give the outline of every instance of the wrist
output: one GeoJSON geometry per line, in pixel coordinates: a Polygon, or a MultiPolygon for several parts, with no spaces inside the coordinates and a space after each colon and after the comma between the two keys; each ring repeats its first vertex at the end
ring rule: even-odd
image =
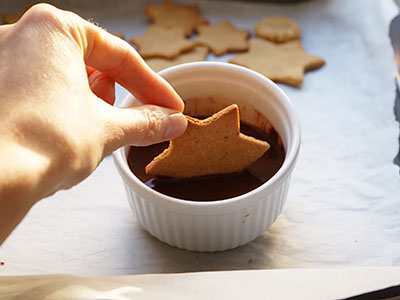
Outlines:
{"type": "Polygon", "coordinates": [[[0,183],[0,197],[4,199],[13,199],[13,201],[18,201],[28,206],[34,205],[37,201],[46,196],[46,177],[51,165],[50,159],[33,150],[23,146],[14,142],[8,142],[0,146],[0,183]]]}
{"type": "Polygon", "coordinates": [[[0,145],[0,238],[0,245],[23,218],[29,210],[37,201],[46,196],[45,192],[46,176],[50,163],[47,158],[40,155],[31,150],[12,142],[7,143],[6,138],[3,138],[0,145]]]}

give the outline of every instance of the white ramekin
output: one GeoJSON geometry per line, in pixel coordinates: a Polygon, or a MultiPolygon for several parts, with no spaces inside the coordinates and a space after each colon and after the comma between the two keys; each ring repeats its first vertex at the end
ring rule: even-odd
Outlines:
{"type": "MultiPolygon", "coordinates": [[[[164,195],[146,186],[130,171],[127,162],[128,146],[119,149],[113,153],[114,162],[124,182],[132,211],[143,228],[162,241],[179,248],[197,251],[220,251],[233,248],[248,243],[263,233],[276,219],[281,212],[286,200],[291,174],[297,159],[300,143],[300,128],[297,116],[289,99],[279,87],[267,78],[246,68],[227,63],[211,62],[197,62],[171,67],[159,73],[170,83],[184,100],[189,98],[210,99],[222,99],[222,105],[236,103],[240,106],[241,118],[247,116],[246,122],[257,123],[256,119],[264,120],[262,126],[273,126],[280,135],[286,151],[284,163],[277,173],[263,185],[243,195],[225,200],[206,202],[185,201],[164,195]]],[[[136,99],[129,94],[121,105],[125,107],[134,105],[136,99]]]]}

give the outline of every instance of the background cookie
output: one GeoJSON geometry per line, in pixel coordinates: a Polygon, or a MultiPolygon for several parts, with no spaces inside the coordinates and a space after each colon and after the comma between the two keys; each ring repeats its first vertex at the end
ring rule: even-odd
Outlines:
{"type": "Polygon", "coordinates": [[[292,85],[300,85],[303,81],[304,71],[320,67],[325,63],[322,58],[306,53],[303,49],[299,40],[294,40],[286,43],[278,44],[259,38],[252,38],[250,41],[249,52],[237,55],[230,60],[230,62],[250,68],[262,74],[272,80],[278,82],[286,83],[292,85]]]}
{"type": "Polygon", "coordinates": [[[229,21],[224,21],[217,24],[211,25],[204,25],[197,27],[198,35],[194,42],[197,44],[206,46],[217,56],[219,56],[229,52],[246,51],[248,48],[247,39],[251,33],[247,30],[241,30],[234,27],[229,21]]]}
{"type": "Polygon", "coordinates": [[[24,9],[20,12],[15,14],[4,14],[2,15],[3,23],[5,24],[9,24],[16,23],[23,15],[27,10],[33,6],[33,4],[29,3],[28,3],[24,5],[24,9]]]}
{"type": "Polygon", "coordinates": [[[151,5],[146,7],[145,10],[146,15],[153,21],[155,25],[170,28],[181,28],[184,32],[186,36],[190,36],[198,25],[209,23],[205,18],[199,16],[199,8],[195,5],[185,6],[179,5],[169,0],[167,0],[161,5],[151,5]]]}
{"type": "Polygon", "coordinates": [[[125,37],[123,33],[119,32],[109,32],[112,34],[115,36],[116,36],[122,39],[125,39],[125,37]]]}
{"type": "Polygon", "coordinates": [[[194,43],[185,38],[184,30],[177,28],[166,28],[158,26],[153,25],[149,26],[144,34],[131,39],[131,43],[135,45],[139,48],[138,51],[143,58],[160,57],[171,59],[175,57],[182,52],[192,49],[196,46],[194,43]]]}
{"type": "Polygon", "coordinates": [[[272,16],[263,19],[258,22],[254,27],[256,35],[263,38],[276,42],[284,42],[290,40],[299,38],[301,34],[301,30],[298,24],[293,20],[289,18],[281,16],[272,16]]]}
{"type": "Polygon", "coordinates": [[[180,64],[185,63],[205,60],[206,57],[209,51],[207,47],[201,46],[196,46],[193,50],[183,53],[179,55],[173,59],[159,58],[158,57],[145,59],[146,63],[155,71],[158,72],[169,67],[180,64]]]}

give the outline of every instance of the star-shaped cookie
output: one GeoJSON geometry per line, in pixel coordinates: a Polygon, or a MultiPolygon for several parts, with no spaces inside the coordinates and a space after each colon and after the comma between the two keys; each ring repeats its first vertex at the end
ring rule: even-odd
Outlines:
{"type": "Polygon", "coordinates": [[[140,55],[144,58],[158,57],[162,57],[170,59],[174,58],[182,52],[187,51],[194,48],[195,44],[189,40],[185,38],[183,30],[178,28],[167,28],[153,25],[148,27],[145,33],[130,40],[132,44],[136,45],[139,49],[138,51],[140,55]]]}
{"type": "Polygon", "coordinates": [[[247,39],[251,33],[247,30],[241,30],[234,27],[229,21],[224,21],[217,24],[211,25],[204,25],[197,27],[198,35],[195,41],[196,44],[207,46],[216,56],[219,56],[229,52],[246,51],[248,48],[247,39]]]}
{"type": "Polygon", "coordinates": [[[183,53],[172,59],[161,58],[157,57],[153,58],[145,59],[146,63],[156,72],[158,72],[169,67],[185,63],[205,60],[208,53],[208,48],[201,46],[196,46],[193,50],[183,53]]]}
{"type": "Polygon", "coordinates": [[[230,62],[250,68],[262,74],[268,78],[274,81],[296,86],[300,85],[303,82],[304,72],[308,70],[320,67],[325,63],[322,58],[306,53],[302,48],[300,40],[295,40],[280,44],[278,44],[259,38],[252,38],[250,41],[249,51],[247,53],[239,54],[232,58],[230,62]]]}
{"type": "Polygon", "coordinates": [[[170,0],[166,0],[163,5],[151,5],[146,7],[145,10],[146,15],[157,25],[169,28],[180,28],[184,30],[186,36],[190,36],[198,25],[204,24],[208,24],[208,21],[204,18],[199,16],[199,8],[195,5],[185,6],[179,5],[170,0]]]}
{"type": "Polygon", "coordinates": [[[270,147],[268,143],[240,133],[240,127],[239,110],[237,105],[233,104],[220,111],[208,118],[201,120],[190,117],[188,117],[188,127],[183,135],[170,141],[170,146],[146,166],[146,173],[153,175],[158,175],[171,177],[182,178],[214,174],[221,174],[232,173],[244,169],[261,157],[270,147]]]}

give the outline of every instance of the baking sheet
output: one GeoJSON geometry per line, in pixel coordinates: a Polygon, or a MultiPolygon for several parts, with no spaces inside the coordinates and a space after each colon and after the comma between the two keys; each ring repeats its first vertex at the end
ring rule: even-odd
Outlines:
{"type": "MultiPolygon", "coordinates": [[[[280,85],[292,100],[300,119],[303,136],[299,160],[293,175],[287,204],[278,220],[261,236],[251,243],[233,250],[217,253],[199,253],[180,250],[160,242],[141,229],[132,216],[121,180],[109,156],[89,178],[69,191],[63,191],[37,204],[18,227],[0,248],[0,260],[6,263],[0,266],[0,275],[67,273],[85,276],[103,276],[154,273],[343,266],[385,266],[400,265],[400,183],[399,168],[392,162],[398,151],[399,124],[395,120],[393,110],[395,95],[394,79],[396,68],[388,35],[389,22],[399,11],[392,0],[317,0],[283,5],[258,2],[197,1],[202,13],[212,23],[227,19],[238,27],[251,29],[258,20],[265,16],[280,14],[294,18],[303,28],[303,45],[306,51],[324,58],[327,63],[322,69],[307,73],[301,89],[280,85]]],[[[102,1],[101,5],[85,0],[53,1],[61,8],[72,9],[86,18],[91,18],[110,31],[123,32],[128,39],[143,32],[149,23],[142,11],[146,3],[159,3],[163,1],[102,1]]],[[[0,1],[0,11],[16,11],[24,6],[22,1],[0,1]]],[[[119,87],[117,93],[118,103],[127,93],[119,87]]],[[[219,58],[209,55],[208,59],[227,61],[230,55],[219,58]]],[[[193,3],[193,1],[177,1],[181,3],[193,3]]]]}

